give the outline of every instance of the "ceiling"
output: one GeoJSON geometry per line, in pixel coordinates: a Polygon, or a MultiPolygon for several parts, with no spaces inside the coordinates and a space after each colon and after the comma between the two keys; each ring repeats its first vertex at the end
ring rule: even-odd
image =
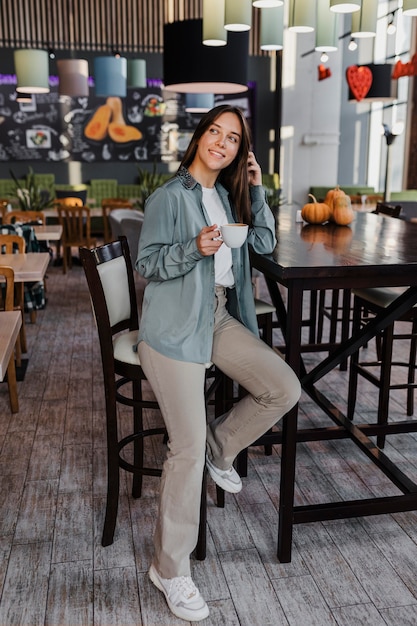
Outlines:
{"type": "MultiPolygon", "coordinates": [[[[74,50],[109,51],[149,53],[161,53],[163,49],[163,23],[179,20],[201,18],[203,0],[0,0],[0,46],[15,48],[29,47],[74,50]]],[[[253,26],[250,36],[250,54],[260,54],[258,42],[259,18],[259,10],[253,9],[253,26]]]]}

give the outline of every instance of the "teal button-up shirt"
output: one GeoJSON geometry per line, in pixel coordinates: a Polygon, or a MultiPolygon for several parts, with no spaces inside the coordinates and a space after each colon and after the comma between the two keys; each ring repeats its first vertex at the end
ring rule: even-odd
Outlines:
{"type": "MultiPolygon", "coordinates": [[[[145,288],[138,342],[143,340],[152,348],[170,358],[189,362],[206,363],[211,360],[213,336],[215,288],[214,256],[202,256],[197,247],[197,237],[202,228],[211,224],[202,202],[202,188],[185,168],[181,168],[175,177],[156,190],[148,199],[145,208],[145,217],[140,236],[136,270],[149,281],[145,288]]],[[[247,241],[241,248],[232,249],[232,256],[235,287],[228,294],[229,312],[257,335],[258,329],[253,296],[248,249],[249,243],[257,253],[272,253],[276,243],[274,218],[265,198],[263,186],[252,186],[250,190],[252,205],[252,225],[249,229],[247,241]]],[[[219,184],[215,184],[230,223],[236,221],[229,201],[228,192],[219,184]]]]}

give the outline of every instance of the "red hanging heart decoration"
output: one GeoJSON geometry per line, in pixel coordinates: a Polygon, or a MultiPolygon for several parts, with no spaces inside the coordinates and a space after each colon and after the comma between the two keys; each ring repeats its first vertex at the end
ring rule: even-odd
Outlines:
{"type": "Polygon", "coordinates": [[[354,65],[347,68],[346,72],[346,76],[349,87],[355,98],[358,102],[365,98],[371,88],[373,77],[370,68],[363,66],[358,66],[354,65]]]}
{"type": "Polygon", "coordinates": [[[326,67],[322,64],[321,63],[318,67],[318,80],[320,81],[325,79],[331,77],[331,71],[329,67],[326,67]]]}

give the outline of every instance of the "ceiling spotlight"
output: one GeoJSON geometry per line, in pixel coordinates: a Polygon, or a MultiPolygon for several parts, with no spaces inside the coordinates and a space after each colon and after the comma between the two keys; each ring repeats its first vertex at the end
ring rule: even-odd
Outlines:
{"type": "Polygon", "coordinates": [[[381,135],[385,136],[387,144],[388,145],[392,144],[396,136],[401,135],[404,129],[404,122],[400,121],[395,123],[394,124],[391,129],[387,124],[383,123],[381,130],[381,135]]]}
{"type": "Polygon", "coordinates": [[[396,26],[394,22],[394,11],[390,16],[388,22],[387,30],[387,34],[390,35],[395,34],[396,30],[396,26]]]}
{"type": "Polygon", "coordinates": [[[326,63],[328,61],[329,57],[327,53],[325,52],[323,52],[320,57],[320,61],[323,63],[326,63]]]}
{"type": "Polygon", "coordinates": [[[358,45],[356,41],[352,38],[351,37],[350,43],[348,45],[348,49],[351,51],[355,51],[357,49],[358,45]]]}

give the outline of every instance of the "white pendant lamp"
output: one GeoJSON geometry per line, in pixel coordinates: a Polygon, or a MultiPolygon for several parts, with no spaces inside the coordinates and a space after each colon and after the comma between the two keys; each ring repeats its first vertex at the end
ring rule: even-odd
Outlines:
{"type": "Polygon", "coordinates": [[[378,0],[362,0],[362,6],[360,10],[352,14],[352,21],[351,36],[355,38],[361,38],[376,37],[378,5],[378,0]]]}
{"type": "Polygon", "coordinates": [[[261,8],[270,8],[282,6],[284,4],[283,0],[253,0],[252,4],[253,4],[254,7],[261,8]]]}
{"type": "Polygon", "coordinates": [[[358,11],[361,7],[361,0],[330,0],[330,11],[337,13],[352,13],[358,11]]]}
{"type": "Polygon", "coordinates": [[[185,93],[185,110],[190,113],[204,113],[210,110],[214,107],[214,94],[204,93],[185,93]]]}
{"type": "Polygon", "coordinates": [[[227,44],[227,31],[224,26],[225,12],[225,0],[203,0],[203,44],[207,46],[223,46],[227,44]]]}
{"type": "Polygon", "coordinates": [[[338,46],[338,15],[330,11],[329,12],[328,0],[317,0],[317,18],[315,51],[328,52],[336,51],[338,46]]]}
{"type": "Polygon", "coordinates": [[[143,59],[127,59],[127,87],[136,88],[147,88],[146,67],[146,61],[143,59]]]}
{"type": "Polygon", "coordinates": [[[284,8],[282,5],[277,7],[267,8],[261,8],[260,41],[260,49],[269,51],[278,50],[283,50],[284,14],[284,8]]]}
{"type": "Polygon", "coordinates": [[[225,29],[231,31],[236,31],[238,32],[250,30],[252,19],[252,4],[251,0],[225,0],[225,29]]]}
{"type": "Polygon", "coordinates": [[[89,73],[88,66],[88,61],[84,59],[61,59],[57,61],[57,66],[59,81],[58,91],[60,95],[66,95],[74,97],[83,97],[89,95],[88,77],[89,73]]]}
{"type": "Polygon", "coordinates": [[[14,62],[17,81],[16,91],[22,93],[47,93],[50,91],[49,82],[49,57],[47,51],[34,49],[21,49],[14,51],[14,62]]]}
{"type": "Polygon", "coordinates": [[[404,16],[405,15],[412,16],[417,16],[417,0],[403,0],[403,7],[402,7],[404,16]]]}
{"type": "Polygon", "coordinates": [[[94,74],[95,90],[96,96],[101,96],[106,97],[113,96],[126,97],[127,89],[127,59],[123,57],[104,56],[94,58],[94,74]]]}
{"type": "Polygon", "coordinates": [[[288,28],[293,32],[304,33],[310,32],[314,30],[316,22],[316,8],[315,3],[310,0],[290,0],[288,28]]]}

